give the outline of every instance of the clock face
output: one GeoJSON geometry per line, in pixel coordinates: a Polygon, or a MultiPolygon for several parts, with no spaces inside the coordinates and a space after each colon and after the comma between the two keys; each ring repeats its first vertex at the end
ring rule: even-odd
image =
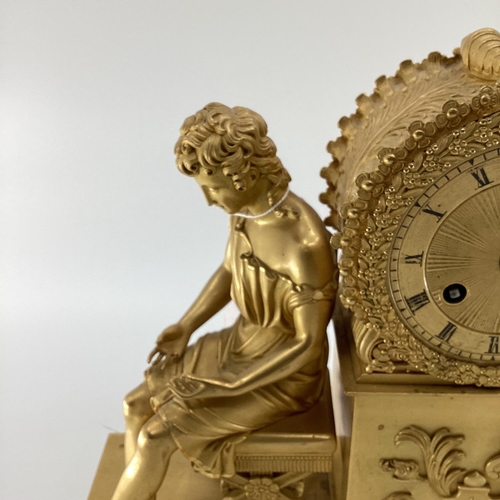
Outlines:
{"type": "Polygon", "coordinates": [[[500,148],[496,146],[452,166],[415,199],[412,205],[397,227],[388,256],[388,286],[393,307],[403,324],[422,342],[452,358],[487,365],[500,363],[500,148]]]}

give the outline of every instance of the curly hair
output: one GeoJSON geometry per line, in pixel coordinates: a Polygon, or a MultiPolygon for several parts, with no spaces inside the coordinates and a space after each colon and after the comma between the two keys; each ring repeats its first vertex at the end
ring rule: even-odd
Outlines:
{"type": "Polygon", "coordinates": [[[277,156],[275,143],[267,136],[267,126],[263,118],[255,112],[245,107],[230,108],[220,103],[211,103],[185,120],[180,130],[180,136],[175,146],[176,164],[181,173],[190,176],[196,176],[202,168],[211,176],[219,167],[223,174],[231,178],[236,191],[246,190],[246,175],[252,167],[257,169],[261,175],[269,180],[272,186],[269,196],[269,204],[274,204],[274,195],[279,187],[286,187],[291,179],[288,173],[277,156]]]}

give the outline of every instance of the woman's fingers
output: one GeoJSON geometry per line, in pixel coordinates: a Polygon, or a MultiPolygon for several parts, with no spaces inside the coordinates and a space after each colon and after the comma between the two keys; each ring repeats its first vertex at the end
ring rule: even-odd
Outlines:
{"type": "Polygon", "coordinates": [[[152,365],[156,365],[162,362],[162,360],[166,359],[167,355],[159,349],[155,349],[151,354],[148,360],[148,362],[152,363],[152,365]]]}
{"type": "Polygon", "coordinates": [[[147,359],[147,362],[150,363],[151,363],[153,359],[159,352],[158,348],[156,346],[150,353],[147,359]]]}
{"type": "Polygon", "coordinates": [[[195,394],[199,392],[203,389],[204,385],[200,382],[195,381],[191,381],[182,375],[173,379],[172,379],[170,383],[173,389],[181,396],[187,396],[195,394]]]}

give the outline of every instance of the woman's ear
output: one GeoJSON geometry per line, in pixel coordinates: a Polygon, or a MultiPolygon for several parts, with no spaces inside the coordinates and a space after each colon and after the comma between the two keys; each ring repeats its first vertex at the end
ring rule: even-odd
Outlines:
{"type": "Polygon", "coordinates": [[[247,174],[247,177],[248,187],[252,187],[256,184],[260,177],[260,173],[258,169],[254,167],[251,167],[247,174]]]}

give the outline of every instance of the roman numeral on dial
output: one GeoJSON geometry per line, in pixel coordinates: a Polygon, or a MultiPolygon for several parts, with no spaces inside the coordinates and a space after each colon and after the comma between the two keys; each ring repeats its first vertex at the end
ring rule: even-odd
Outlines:
{"type": "Polygon", "coordinates": [[[490,336],[490,342],[488,350],[488,353],[493,354],[499,354],[499,350],[500,346],[499,345],[499,341],[500,337],[498,336],[490,336]]]}
{"type": "Polygon", "coordinates": [[[450,322],[447,323],[447,324],[441,331],[438,335],[438,338],[446,342],[450,342],[449,341],[456,331],[457,330],[457,326],[450,322]]]}
{"type": "Polygon", "coordinates": [[[478,189],[484,187],[492,182],[487,176],[487,175],[483,167],[482,167],[470,172],[474,179],[477,181],[478,185],[478,189]]]}
{"type": "Polygon", "coordinates": [[[418,264],[421,268],[424,254],[424,252],[420,253],[422,254],[412,255],[405,255],[404,258],[404,263],[407,264],[418,264]]]}
{"type": "Polygon", "coordinates": [[[413,314],[418,310],[429,303],[431,301],[427,295],[424,289],[422,292],[413,296],[409,298],[405,296],[404,298],[409,308],[413,314]]]}
{"type": "Polygon", "coordinates": [[[439,222],[441,219],[447,212],[442,213],[435,210],[430,207],[430,205],[428,205],[424,207],[423,206],[422,210],[424,213],[435,216],[437,218],[437,222],[439,222]]]}

